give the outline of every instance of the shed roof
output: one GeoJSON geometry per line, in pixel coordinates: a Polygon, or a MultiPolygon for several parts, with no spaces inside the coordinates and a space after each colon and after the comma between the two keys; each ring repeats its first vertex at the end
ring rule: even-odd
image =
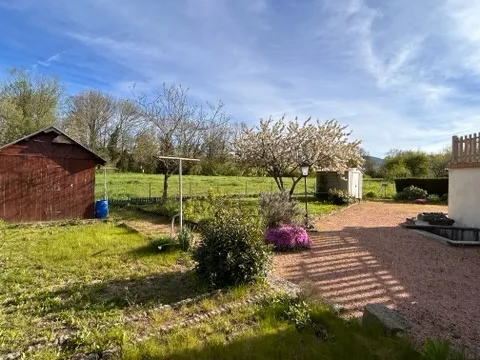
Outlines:
{"type": "Polygon", "coordinates": [[[22,141],[28,140],[42,133],[48,133],[53,132],[66,138],[70,141],[69,142],[79,146],[93,155],[96,159],[99,164],[104,165],[107,161],[93,151],[83,145],[54,126],[50,126],[45,128],[44,128],[25,136],[5,145],[0,146],[0,151],[6,148],[16,144],[22,141]]]}

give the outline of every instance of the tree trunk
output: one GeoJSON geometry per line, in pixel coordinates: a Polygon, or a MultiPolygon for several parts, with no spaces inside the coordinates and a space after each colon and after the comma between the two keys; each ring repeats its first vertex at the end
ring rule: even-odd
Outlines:
{"type": "Polygon", "coordinates": [[[168,180],[170,176],[166,171],[164,174],[163,190],[162,199],[162,203],[165,203],[166,199],[167,201],[168,189],[168,180]]]}
{"type": "Polygon", "coordinates": [[[284,188],[283,178],[281,176],[277,176],[273,175],[272,176],[275,181],[280,192],[285,192],[285,186],[284,188]]]}
{"type": "Polygon", "coordinates": [[[303,177],[304,176],[301,176],[296,179],[292,178],[292,180],[293,182],[289,192],[290,199],[293,196],[295,188],[298,183],[303,177]]]}

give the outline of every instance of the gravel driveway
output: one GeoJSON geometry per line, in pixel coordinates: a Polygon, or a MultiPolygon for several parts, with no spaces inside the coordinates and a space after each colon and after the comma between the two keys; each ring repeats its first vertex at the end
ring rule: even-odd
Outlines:
{"type": "Polygon", "coordinates": [[[373,202],[366,202],[319,221],[317,225],[321,232],[312,236],[314,244],[310,251],[275,255],[275,273],[295,283],[307,281],[315,284],[324,297],[346,308],[350,315],[359,316],[366,303],[381,303],[396,309],[412,322],[411,335],[416,342],[421,342],[426,337],[447,339],[459,347],[465,347],[480,354],[480,247],[451,247],[398,226],[406,217],[413,216],[423,211],[447,211],[447,207],[373,202]]]}

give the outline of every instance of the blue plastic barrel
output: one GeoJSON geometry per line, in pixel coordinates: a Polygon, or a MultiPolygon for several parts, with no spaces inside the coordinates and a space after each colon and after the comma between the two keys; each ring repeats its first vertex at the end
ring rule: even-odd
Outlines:
{"type": "Polygon", "coordinates": [[[108,213],[108,200],[97,200],[95,204],[95,217],[98,218],[103,219],[107,217],[108,213]]]}

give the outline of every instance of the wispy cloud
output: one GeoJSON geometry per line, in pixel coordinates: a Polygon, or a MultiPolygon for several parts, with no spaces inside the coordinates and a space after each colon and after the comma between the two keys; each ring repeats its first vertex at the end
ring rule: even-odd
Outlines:
{"type": "MultiPolygon", "coordinates": [[[[25,0],[18,0],[14,8],[4,0],[0,0],[0,11],[18,17],[13,25],[21,24],[22,31],[8,31],[14,34],[9,48],[0,48],[1,54],[18,51],[18,60],[35,54],[31,62],[46,71],[55,71],[68,82],[71,89],[101,86],[105,90],[121,95],[130,95],[132,85],[136,83],[136,91],[149,91],[159,87],[164,81],[181,83],[191,88],[191,93],[198,101],[223,99],[236,120],[250,122],[271,115],[335,118],[351,126],[355,136],[363,140],[365,149],[380,156],[391,148],[410,148],[439,149],[448,144],[451,134],[480,131],[480,106],[476,101],[480,80],[480,31],[476,23],[480,5],[466,0],[424,0],[420,2],[348,0],[319,0],[304,2],[281,2],[269,0],[189,0],[143,1],[142,6],[127,0],[114,0],[71,2],[43,1],[41,5],[25,0]],[[68,56],[55,52],[60,48],[69,48],[68,56]]],[[[15,65],[11,61],[0,66],[15,65]]]]}
{"type": "Polygon", "coordinates": [[[33,66],[36,67],[39,65],[44,67],[48,67],[54,62],[58,62],[62,56],[63,55],[67,53],[67,50],[65,50],[51,56],[45,60],[41,61],[37,61],[37,63],[33,66]]]}

